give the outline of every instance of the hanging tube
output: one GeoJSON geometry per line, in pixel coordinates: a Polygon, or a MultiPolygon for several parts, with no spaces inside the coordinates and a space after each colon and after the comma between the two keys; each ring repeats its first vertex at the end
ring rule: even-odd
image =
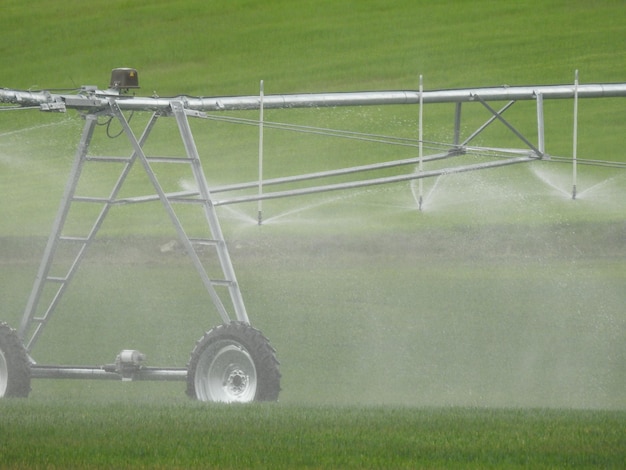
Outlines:
{"type": "Polygon", "coordinates": [[[573,134],[573,176],[572,199],[575,200],[576,198],[577,176],[577,132],[578,110],[578,70],[575,71],[574,92],[574,111],[573,134]]]}
{"type": "MultiPolygon", "coordinates": [[[[418,130],[419,138],[419,173],[423,173],[423,76],[420,74],[419,81],[419,132],[418,130]]],[[[422,211],[423,197],[423,183],[421,177],[418,181],[419,195],[418,206],[418,210],[422,211]]]]}
{"type": "Polygon", "coordinates": [[[261,197],[263,192],[263,159],[264,137],[264,83],[261,79],[260,84],[259,128],[259,148],[258,177],[258,193],[259,197],[258,204],[258,225],[262,225],[262,201],[261,197]]]}

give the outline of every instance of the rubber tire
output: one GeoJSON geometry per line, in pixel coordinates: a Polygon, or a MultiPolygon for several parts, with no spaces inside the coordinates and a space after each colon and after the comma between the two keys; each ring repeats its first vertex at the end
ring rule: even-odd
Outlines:
{"type": "Polygon", "coordinates": [[[279,364],[275,354],[275,350],[270,344],[268,339],[258,330],[243,322],[235,321],[215,327],[207,332],[196,344],[189,360],[187,378],[187,395],[201,401],[236,403],[246,403],[254,401],[277,401],[280,390],[280,379],[279,364]]]}
{"type": "Polygon", "coordinates": [[[31,389],[31,384],[30,361],[27,353],[15,329],[13,329],[7,324],[1,321],[0,326],[0,398],[11,397],[27,397],[31,389]]]}

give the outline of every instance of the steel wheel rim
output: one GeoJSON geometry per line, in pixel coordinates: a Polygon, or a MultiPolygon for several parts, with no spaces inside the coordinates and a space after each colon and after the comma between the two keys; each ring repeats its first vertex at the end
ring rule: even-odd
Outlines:
{"type": "Polygon", "coordinates": [[[208,347],[204,352],[197,366],[195,377],[195,384],[199,399],[206,401],[211,401],[229,403],[238,402],[243,403],[252,402],[256,394],[257,384],[257,377],[256,368],[250,354],[239,344],[233,341],[220,341],[208,347]]]}
{"type": "Polygon", "coordinates": [[[3,351],[0,349],[0,397],[4,397],[7,389],[8,383],[8,365],[3,351]]]}

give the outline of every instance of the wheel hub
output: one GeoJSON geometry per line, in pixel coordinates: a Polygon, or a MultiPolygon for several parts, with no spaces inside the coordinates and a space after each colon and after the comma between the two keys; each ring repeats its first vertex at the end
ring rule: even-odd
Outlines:
{"type": "Polygon", "coordinates": [[[218,326],[206,333],[197,343],[191,354],[187,372],[187,395],[202,401],[229,403],[244,403],[275,400],[280,389],[278,365],[274,352],[267,339],[257,330],[245,323],[236,321],[218,326]]]}
{"type": "Polygon", "coordinates": [[[257,384],[256,368],[250,354],[239,344],[231,340],[217,342],[205,350],[196,370],[195,384],[200,396],[204,400],[222,402],[249,402],[254,400],[257,384]]]}
{"type": "MultiPolygon", "coordinates": [[[[248,386],[249,382],[249,377],[245,372],[238,368],[233,368],[228,375],[225,383],[225,387],[228,393],[236,396],[240,395],[244,393],[248,386]]],[[[234,364],[230,367],[236,367],[234,364]]]]}

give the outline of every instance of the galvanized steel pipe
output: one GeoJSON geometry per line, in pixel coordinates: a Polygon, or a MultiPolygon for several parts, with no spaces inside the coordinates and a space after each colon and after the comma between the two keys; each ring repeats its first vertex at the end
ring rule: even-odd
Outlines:
{"type": "MultiPolygon", "coordinates": [[[[138,97],[112,94],[102,91],[89,91],[78,94],[54,94],[46,91],[36,92],[5,89],[0,89],[0,102],[13,104],[19,106],[39,106],[43,110],[54,110],[58,107],[90,111],[106,108],[111,100],[115,101],[120,109],[140,111],[168,111],[173,101],[182,101],[185,109],[201,111],[252,110],[260,109],[261,96],[190,97],[180,96],[167,98],[153,97],[138,97]]],[[[420,92],[413,90],[403,91],[382,91],[265,95],[263,99],[263,109],[388,105],[401,104],[418,104],[420,100],[420,92]]],[[[574,85],[540,85],[536,86],[509,86],[423,91],[422,103],[458,103],[475,101],[478,96],[484,101],[534,100],[539,93],[545,99],[573,99],[576,92],[574,85]]],[[[577,85],[578,98],[626,97],[626,82],[613,84],[595,84],[577,85]]]]}

